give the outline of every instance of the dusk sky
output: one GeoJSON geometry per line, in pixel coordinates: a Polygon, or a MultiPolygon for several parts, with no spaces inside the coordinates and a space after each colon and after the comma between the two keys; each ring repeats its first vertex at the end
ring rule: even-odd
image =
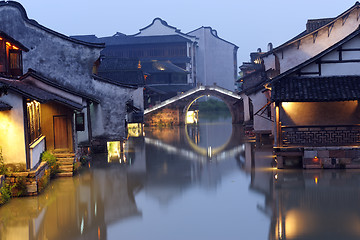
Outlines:
{"type": "Polygon", "coordinates": [[[154,18],[159,17],[166,21],[170,25],[176,27],[185,33],[202,26],[209,26],[217,30],[218,36],[239,46],[238,55],[238,65],[249,60],[249,53],[256,51],[259,47],[266,52],[268,42],[272,42],[275,47],[281,44],[304,30],[307,19],[335,17],[355,4],[354,0],[331,1],[327,0],[304,0],[300,1],[282,0],[260,0],[256,1],[242,0],[206,0],[184,0],[180,1],[162,0],[104,0],[100,1],[86,0],[64,0],[60,1],[38,0],[21,0],[20,2],[26,9],[28,17],[51,29],[66,35],[94,34],[99,37],[110,36],[117,32],[121,32],[125,34],[135,34],[140,29],[150,24],[154,18]]]}

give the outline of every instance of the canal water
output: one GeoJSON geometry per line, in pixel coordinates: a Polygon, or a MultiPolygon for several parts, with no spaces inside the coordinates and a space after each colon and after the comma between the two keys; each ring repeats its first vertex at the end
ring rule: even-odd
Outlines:
{"type": "Polygon", "coordinates": [[[148,128],[142,137],[130,137],[125,145],[125,153],[116,159],[103,154],[95,155],[91,163],[73,178],[61,178],[54,180],[42,194],[36,197],[16,198],[0,208],[0,239],[7,239],[182,239],[318,239],[360,239],[360,170],[305,170],[278,170],[273,167],[272,146],[257,146],[243,135],[242,126],[231,126],[231,118],[219,116],[216,118],[201,119],[200,124],[185,127],[159,128],[148,128]]]}

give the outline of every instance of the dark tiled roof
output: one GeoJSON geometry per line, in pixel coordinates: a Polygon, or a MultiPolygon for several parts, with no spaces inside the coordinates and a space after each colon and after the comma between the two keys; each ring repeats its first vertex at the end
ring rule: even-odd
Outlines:
{"type": "Polygon", "coordinates": [[[308,33],[312,32],[329,23],[335,19],[336,18],[324,18],[320,19],[310,19],[308,20],[306,25],[306,29],[308,33]]]}
{"type": "Polygon", "coordinates": [[[104,82],[115,85],[120,86],[125,88],[129,88],[134,89],[138,88],[139,84],[129,84],[115,81],[111,79],[107,78],[103,76],[100,76],[96,74],[93,74],[93,78],[96,80],[104,82]]]}
{"type": "Polygon", "coordinates": [[[114,82],[124,84],[133,85],[131,86],[138,85],[144,85],[144,80],[143,73],[138,67],[138,60],[112,57],[105,57],[101,62],[98,71],[98,76],[107,79],[111,81],[109,82],[114,82]]]}
{"type": "Polygon", "coordinates": [[[122,35],[120,36],[116,35],[109,37],[104,37],[98,38],[94,35],[79,35],[77,36],[71,36],[71,38],[83,41],[94,43],[105,43],[106,46],[115,45],[127,45],[150,44],[174,43],[190,42],[192,41],[188,39],[179,35],[172,35],[150,36],[130,36],[122,35]]]}
{"type": "Polygon", "coordinates": [[[26,52],[27,52],[30,50],[26,47],[21,43],[14,39],[10,36],[5,33],[6,32],[0,31],[0,36],[8,40],[14,44],[22,50],[26,52]]]}
{"type": "Polygon", "coordinates": [[[9,110],[13,107],[8,104],[1,101],[0,102],[0,111],[4,111],[9,110]]]}
{"type": "Polygon", "coordinates": [[[30,68],[29,68],[27,73],[20,77],[20,80],[23,81],[27,82],[27,78],[30,77],[32,77],[46,84],[64,91],[72,94],[86,99],[96,103],[100,103],[100,100],[98,99],[94,96],[90,94],[86,93],[79,92],[79,90],[72,88],[74,87],[68,86],[64,86],[57,83],[55,81],[48,78],[42,75],[34,70],[30,68]]]}
{"type": "Polygon", "coordinates": [[[110,56],[106,56],[101,59],[101,63],[98,69],[100,71],[119,70],[138,70],[138,65],[139,61],[140,60],[136,59],[123,58],[110,56]]]}
{"type": "Polygon", "coordinates": [[[146,73],[152,74],[155,73],[176,73],[185,74],[189,73],[185,70],[175,65],[169,61],[161,61],[153,60],[151,61],[141,62],[141,68],[145,74],[146,73]]]}
{"type": "Polygon", "coordinates": [[[157,85],[147,85],[144,87],[148,90],[153,91],[157,93],[163,94],[176,93],[181,92],[185,92],[193,88],[194,88],[194,86],[189,84],[161,84],[157,85]]]}
{"type": "Polygon", "coordinates": [[[330,77],[285,77],[272,85],[272,101],[289,102],[315,102],[338,101],[348,101],[360,99],[360,76],[334,76],[330,77]]]}
{"type": "Polygon", "coordinates": [[[21,81],[15,80],[0,79],[0,86],[5,85],[9,87],[9,90],[11,90],[29,98],[40,102],[41,103],[45,103],[50,101],[54,101],[60,103],[69,107],[77,110],[81,110],[83,106],[79,104],[67,99],[49,92],[48,92],[33,85],[31,85],[21,81]]]}
{"type": "MultiPolygon", "coordinates": [[[[98,71],[98,75],[99,77],[104,78],[110,80],[109,83],[114,83],[114,84],[118,83],[121,84],[129,86],[127,87],[138,85],[143,85],[144,83],[143,75],[141,71],[125,71],[121,70],[115,71],[117,70],[113,71],[98,71]]],[[[97,80],[102,80],[100,79],[99,79],[97,80]]]]}

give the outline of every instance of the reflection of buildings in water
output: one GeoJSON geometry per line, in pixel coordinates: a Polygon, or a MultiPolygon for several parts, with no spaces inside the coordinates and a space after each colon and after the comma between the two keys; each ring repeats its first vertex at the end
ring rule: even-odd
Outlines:
{"type": "Polygon", "coordinates": [[[188,134],[191,140],[197,145],[199,144],[201,139],[200,138],[200,134],[199,125],[187,125],[187,128],[188,134]]]}
{"type": "Polygon", "coordinates": [[[262,149],[253,149],[253,152],[247,151],[247,156],[252,155],[254,160],[246,160],[254,162],[255,166],[251,171],[251,180],[250,189],[265,196],[264,204],[259,204],[257,208],[270,218],[271,221],[269,233],[269,239],[273,240],[286,239],[360,239],[360,208],[359,204],[360,198],[360,171],[356,170],[288,170],[280,170],[269,168],[267,158],[266,150],[262,149]]]}
{"type": "Polygon", "coordinates": [[[113,168],[86,172],[86,173],[72,179],[57,179],[44,193],[37,197],[31,198],[21,199],[21,206],[17,203],[16,199],[0,209],[0,221],[2,226],[0,230],[1,239],[106,239],[106,226],[117,221],[133,216],[142,216],[136,206],[133,195],[134,189],[139,187],[128,183],[125,169],[113,168]]]}
{"type": "Polygon", "coordinates": [[[273,206],[274,212],[272,220],[271,239],[359,239],[360,235],[360,208],[359,204],[360,196],[360,171],[327,171],[315,170],[313,171],[279,171],[277,174],[277,179],[274,183],[274,199],[273,206]]]}
{"type": "Polygon", "coordinates": [[[237,156],[244,161],[244,148],[242,140],[237,134],[240,129],[235,127],[233,132],[233,136],[225,145],[222,152],[219,151],[216,155],[210,158],[206,154],[201,154],[201,151],[195,151],[188,142],[190,137],[187,133],[194,137],[199,133],[195,126],[188,133],[185,128],[181,128],[179,141],[175,145],[171,136],[159,138],[154,137],[154,133],[147,133],[145,138],[146,150],[146,181],[144,187],[147,194],[152,196],[162,204],[169,204],[172,200],[177,198],[187,189],[195,184],[205,189],[211,190],[216,189],[220,182],[222,177],[235,170],[239,170],[235,157],[237,156]],[[167,142],[166,139],[172,139],[167,142]],[[189,137],[182,137],[187,135],[189,137]]]}

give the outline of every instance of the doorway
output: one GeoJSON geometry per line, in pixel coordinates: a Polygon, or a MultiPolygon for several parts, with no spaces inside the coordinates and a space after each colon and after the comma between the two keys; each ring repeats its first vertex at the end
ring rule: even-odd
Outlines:
{"type": "Polygon", "coordinates": [[[54,149],[69,149],[68,132],[67,116],[65,115],[61,115],[57,116],[53,116],[54,137],[54,149]]]}

